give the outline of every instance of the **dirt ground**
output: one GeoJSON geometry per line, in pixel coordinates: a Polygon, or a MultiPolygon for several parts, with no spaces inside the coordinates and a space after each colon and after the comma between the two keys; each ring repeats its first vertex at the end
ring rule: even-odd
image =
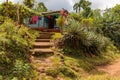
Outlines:
{"type": "Polygon", "coordinates": [[[117,59],[116,61],[108,65],[104,66],[100,66],[99,65],[98,70],[105,72],[111,76],[120,76],[120,59],[117,59]]]}

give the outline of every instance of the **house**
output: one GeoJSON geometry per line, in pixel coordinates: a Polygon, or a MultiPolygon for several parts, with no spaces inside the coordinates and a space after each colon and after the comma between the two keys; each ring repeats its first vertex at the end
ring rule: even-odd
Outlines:
{"type": "Polygon", "coordinates": [[[60,15],[60,11],[52,11],[48,12],[44,12],[40,13],[42,14],[42,16],[38,16],[34,15],[30,18],[26,18],[24,21],[24,22],[29,28],[36,29],[42,31],[52,32],[50,31],[59,32],[60,31],[58,25],[57,24],[57,20],[60,15]]]}

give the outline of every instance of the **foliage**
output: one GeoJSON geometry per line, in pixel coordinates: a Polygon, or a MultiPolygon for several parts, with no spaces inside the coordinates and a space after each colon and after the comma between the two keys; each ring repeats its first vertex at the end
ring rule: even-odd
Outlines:
{"type": "Polygon", "coordinates": [[[0,26],[4,21],[4,17],[0,15],[0,26]]]}
{"type": "Polygon", "coordinates": [[[114,40],[114,45],[118,47],[119,50],[120,48],[120,28],[119,24],[115,26],[114,24],[114,26],[104,27],[103,26],[102,30],[104,34],[104,36],[109,37],[113,42],[114,40]]]}
{"type": "Polygon", "coordinates": [[[57,20],[57,24],[60,28],[61,33],[63,33],[63,27],[65,23],[65,17],[63,16],[59,16],[59,18],[57,20]]]}
{"type": "Polygon", "coordinates": [[[84,10],[84,9],[88,8],[91,4],[92,3],[86,0],[79,0],[79,2],[75,3],[73,7],[74,10],[76,10],[76,12],[80,12],[81,8],[84,10]]]}
{"type": "Polygon", "coordinates": [[[64,36],[60,33],[56,33],[58,32],[54,33],[54,35],[52,37],[53,40],[62,38],[64,36]]]}
{"type": "Polygon", "coordinates": [[[14,67],[12,71],[12,74],[19,79],[22,79],[23,77],[28,78],[30,78],[30,74],[32,77],[32,71],[29,71],[33,69],[32,68],[30,65],[31,64],[25,63],[21,60],[16,60],[15,64],[14,62],[14,67]]]}
{"type": "Polygon", "coordinates": [[[39,2],[35,9],[35,11],[40,12],[46,12],[47,11],[47,7],[45,6],[43,2],[39,2]]]}
{"type": "Polygon", "coordinates": [[[85,8],[81,13],[82,17],[84,18],[88,18],[93,16],[93,13],[90,7],[85,7],[85,8]]]}
{"type": "Polygon", "coordinates": [[[51,76],[56,77],[61,74],[63,74],[65,76],[72,78],[76,78],[77,76],[76,72],[75,72],[70,68],[66,66],[60,66],[53,69],[52,67],[52,69],[48,69],[46,72],[46,74],[51,76]]]}
{"type": "Polygon", "coordinates": [[[110,15],[114,22],[120,22],[120,14],[119,16],[120,12],[120,4],[118,4],[112,8],[109,12],[111,12],[111,14],[110,15]]]}
{"type": "MultiPolygon", "coordinates": [[[[0,26],[0,39],[1,37],[0,42],[0,72],[1,70],[0,74],[6,76],[13,76],[13,75],[19,78],[20,76],[18,76],[21,75],[22,78],[23,77],[27,77],[27,75],[26,73],[31,73],[32,69],[28,68],[32,66],[28,65],[29,59],[29,52],[32,47],[32,44],[36,37],[37,37],[38,33],[34,31],[29,30],[27,27],[16,25],[17,24],[10,20],[8,20],[4,22],[5,23],[0,26]],[[21,70],[22,67],[25,70],[21,70]],[[21,72],[20,73],[20,74],[19,74],[19,72],[20,71],[23,71],[21,72]],[[18,67],[18,71],[17,69],[18,67]],[[24,62],[21,62],[22,61],[24,62]],[[30,70],[27,70],[28,69],[30,70]],[[14,72],[15,70],[15,73],[14,72]],[[18,74],[18,75],[15,75],[18,74]]],[[[31,74],[28,74],[29,75],[31,74]]],[[[30,76],[29,77],[30,79],[30,76]]]]}
{"type": "Polygon", "coordinates": [[[82,19],[82,21],[81,22],[84,27],[92,27],[93,25],[93,19],[91,18],[87,18],[89,19],[82,19]]]}
{"type": "Polygon", "coordinates": [[[75,20],[81,22],[82,18],[82,16],[80,14],[72,13],[70,14],[70,18],[75,20]]]}
{"type": "Polygon", "coordinates": [[[96,9],[94,10],[93,11],[93,18],[92,16],[93,20],[93,26],[96,27],[102,27],[103,25],[103,18],[101,14],[101,10],[100,9],[96,9]]]}
{"type": "Polygon", "coordinates": [[[98,34],[94,34],[96,33],[87,30],[83,27],[81,27],[79,23],[73,20],[69,23],[71,23],[68,28],[67,27],[66,33],[63,37],[62,41],[63,43],[63,49],[69,49],[75,51],[75,52],[80,50],[81,51],[85,53],[88,53],[88,55],[96,55],[102,51],[105,50],[109,42],[109,40],[103,36],[102,36],[98,34]]]}
{"type": "MultiPolygon", "coordinates": [[[[32,10],[25,6],[23,6],[19,4],[14,4],[11,2],[9,2],[8,5],[8,12],[9,18],[10,18],[15,21],[17,21],[17,15],[18,17],[17,12],[17,7],[19,7],[19,13],[20,21],[18,22],[23,23],[23,20],[28,17],[31,17],[31,15],[42,15],[40,13],[36,12],[33,10],[32,10]]],[[[6,7],[6,3],[2,3],[1,5],[0,3],[0,18],[1,18],[0,22],[2,22],[6,19],[4,19],[6,15],[4,14],[6,10],[5,7],[6,7]]]]}
{"type": "Polygon", "coordinates": [[[114,45],[117,46],[118,49],[120,49],[120,26],[119,28],[120,24],[120,17],[119,19],[120,15],[119,16],[120,7],[119,9],[120,5],[117,5],[111,9],[106,9],[105,13],[103,15],[103,23],[102,21],[103,25],[101,28],[101,32],[102,30],[103,32],[102,31],[103,35],[111,39],[112,42],[113,40],[114,45]]]}
{"type": "Polygon", "coordinates": [[[25,6],[27,6],[29,8],[33,8],[35,0],[24,0],[23,2],[25,6]]]}
{"type": "Polygon", "coordinates": [[[57,20],[57,23],[59,27],[63,27],[63,26],[65,22],[65,17],[64,16],[60,16],[57,20]]]}

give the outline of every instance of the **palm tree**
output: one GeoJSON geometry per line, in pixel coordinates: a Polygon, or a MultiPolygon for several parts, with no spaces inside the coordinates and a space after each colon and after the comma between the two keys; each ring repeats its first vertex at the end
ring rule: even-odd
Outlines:
{"type": "Polygon", "coordinates": [[[80,12],[82,7],[83,10],[84,9],[88,8],[91,4],[91,2],[84,0],[80,0],[79,2],[74,4],[73,9],[77,11],[75,12],[80,12]]]}
{"type": "Polygon", "coordinates": [[[75,9],[77,14],[78,10],[78,3],[75,3],[73,7],[74,11],[75,9]]]}
{"type": "Polygon", "coordinates": [[[83,5],[84,0],[80,0],[78,3],[79,13],[81,9],[82,7],[82,3],[83,5]]]}
{"type": "Polygon", "coordinates": [[[88,8],[89,6],[90,8],[91,2],[85,0],[81,0],[80,3],[81,3],[81,7],[84,9],[88,8]]]}
{"type": "Polygon", "coordinates": [[[80,0],[79,2],[74,4],[73,9],[76,10],[77,13],[77,11],[80,12],[82,5],[84,1],[85,0],[80,0]]]}

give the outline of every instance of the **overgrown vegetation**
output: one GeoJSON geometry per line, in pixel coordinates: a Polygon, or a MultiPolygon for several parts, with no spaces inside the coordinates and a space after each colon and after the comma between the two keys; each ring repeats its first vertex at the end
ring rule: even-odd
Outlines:
{"type": "Polygon", "coordinates": [[[73,20],[69,23],[71,23],[67,29],[64,31],[66,31],[64,37],[62,39],[63,49],[68,50],[66,49],[70,50],[70,53],[82,54],[82,53],[86,54],[85,53],[92,56],[93,55],[98,55],[98,54],[102,52],[100,51],[105,51],[105,50],[109,44],[109,40],[103,36],[99,34],[96,34],[93,32],[86,30],[86,28],[81,27],[79,23],[74,20],[73,20]]]}
{"type": "Polygon", "coordinates": [[[26,27],[22,25],[20,26],[13,22],[14,21],[8,20],[4,22],[0,27],[0,75],[3,75],[3,79],[5,80],[7,77],[9,80],[15,77],[17,77],[19,79],[25,78],[28,79],[32,78],[34,75],[33,76],[33,71],[32,67],[29,62],[30,49],[32,48],[32,44],[36,38],[38,34],[36,31],[31,30],[26,27]]]}
{"type": "MultiPolygon", "coordinates": [[[[119,58],[120,48],[120,5],[116,5],[115,7],[108,9],[106,9],[102,14],[100,9],[93,10],[90,8],[91,4],[92,3],[86,0],[79,0],[73,7],[76,12],[78,13],[71,13],[69,17],[67,17],[68,21],[70,21],[68,25],[63,26],[66,22],[66,17],[60,16],[57,21],[62,33],[62,36],[60,33],[56,33],[53,37],[54,42],[55,44],[55,48],[59,46],[60,51],[59,55],[55,55],[54,57],[55,57],[52,61],[52,65],[46,69],[45,70],[45,74],[47,75],[43,75],[41,79],[44,80],[54,80],[60,77],[60,79],[69,80],[118,80],[118,78],[114,77],[110,77],[104,72],[98,71],[97,66],[105,65],[113,61],[114,59],[119,58]],[[80,10],[83,9],[82,11],[80,10]]],[[[37,67],[42,66],[46,66],[41,63],[38,63],[32,66],[29,60],[30,54],[30,49],[32,49],[32,44],[35,40],[38,35],[38,32],[29,29],[23,25],[18,25],[12,21],[13,20],[16,21],[18,16],[20,17],[20,19],[19,23],[22,24],[24,18],[30,17],[35,14],[36,15],[41,15],[39,12],[47,11],[47,9],[44,4],[45,3],[40,2],[34,9],[34,1],[36,0],[24,0],[24,5],[16,4],[14,4],[11,2],[8,3],[8,17],[12,19],[12,20],[10,20],[5,21],[6,3],[4,3],[0,4],[0,80],[24,80],[28,79],[29,80],[33,80],[34,76],[37,75],[37,71],[32,68],[35,66],[37,67]],[[19,16],[17,13],[17,11],[19,11],[19,16]]],[[[36,57],[47,58],[45,55],[36,55],[36,57]]]]}
{"type": "MultiPolygon", "coordinates": [[[[83,2],[87,0],[81,0],[76,4],[74,5],[74,9],[75,9],[77,13],[71,13],[69,17],[70,24],[69,25],[65,25],[64,28],[63,36],[58,39],[55,44],[57,44],[54,46],[57,46],[60,50],[62,56],[63,54],[64,65],[69,68],[76,72],[79,76],[77,75],[78,80],[106,80],[108,79],[113,80],[117,80],[120,78],[116,77],[111,77],[108,75],[106,75],[107,73],[100,71],[99,71],[97,66],[105,65],[111,63],[114,59],[119,58],[120,40],[120,17],[119,13],[120,5],[116,5],[116,6],[110,9],[106,9],[104,13],[103,12],[102,14],[100,9],[93,10],[87,8],[90,8],[89,5],[84,8],[83,11],[79,12],[82,7],[82,4],[88,4],[85,2],[83,2]]],[[[74,78],[67,78],[67,76],[65,76],[64,79],[67,80],[74,80],[74,78]]],[[[56,36],[52,37],[55,38],[56,38],[56,36]]],[[[59,75],[58,73],[55,75],[59,75]]],[[[53,72],[54,74],[54,71],[53,72]]]]}
{"type": "MultiPolygon", "coordinates": [[[[15,4],[11,2],[9,2],[8,5],[8,17],[15,21],[18,21],[17,17],[18,19],[18,15],[20,19],[19,22],[21,24],[23,24],[24,19],[32,16],[33,15],[42,15],[40,13],[29,8],[20,4],[15,4]],[[18,12],[17,11],[19,11],[19,15],[18,12]],[[18,8],[19,8],[19,9],[18,10],[18,8]]],[[[6,13],[6,3],[2,3],[1,5],[0,3],[0,24],[4,22],[6,16],[5,11],[6,13]]]]}

